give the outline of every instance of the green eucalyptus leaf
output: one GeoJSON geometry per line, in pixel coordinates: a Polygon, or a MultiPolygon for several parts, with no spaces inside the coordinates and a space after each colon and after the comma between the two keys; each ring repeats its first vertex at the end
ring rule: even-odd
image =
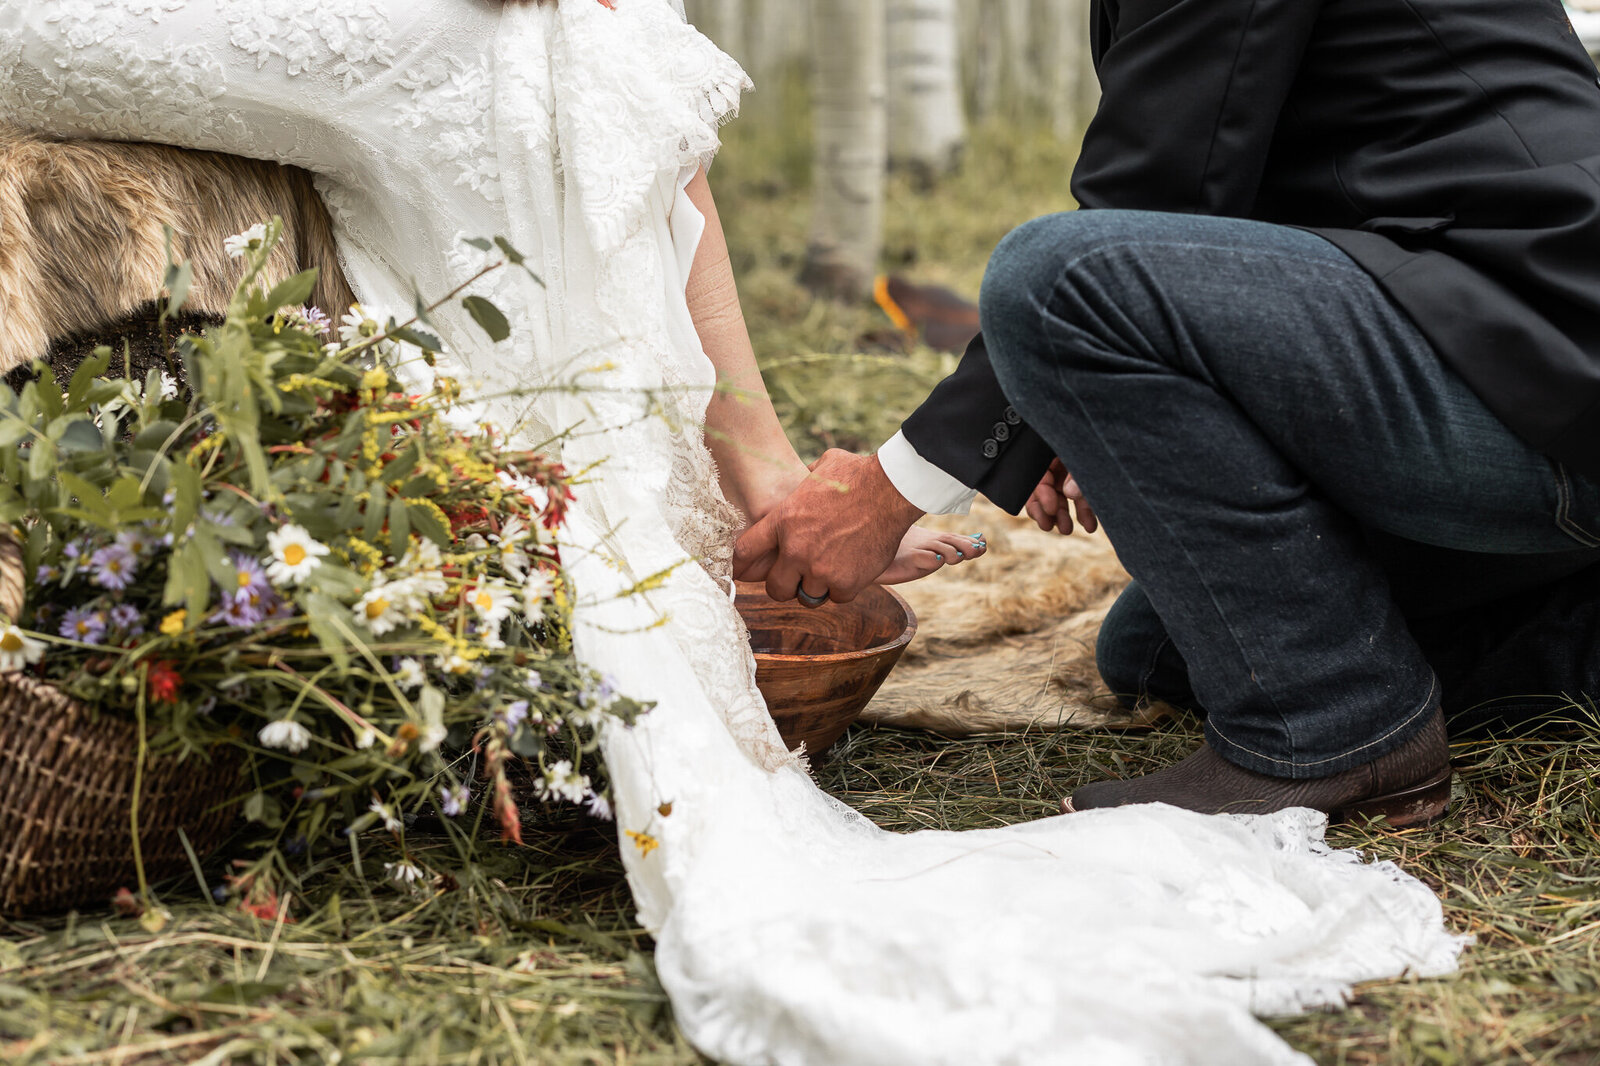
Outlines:
{"type": "Polygon", "coordinates": [[[427,537],[440,547],[449,547],[452,539],[448,527],[440,521],[434,509],[421,504],[411,503],[408,508],[412,528],[420,534],[427,537]]]}
{"type": "Polygon", "coordinates": [[[170,468],[174,498],[172,517],[172,528],[178,532],[186,531],[198,514],[202,496],[202,487],[199,473],[185,461],[175,461],[170,468]]]}
{"type": "Polygon", "coordinates": [[[494,245],[490,240],[480,237],[464,239],[464,243],[480,251],[487,253],[493,249],[494,245]]]}
{"type": "Polygon", "coordinates": [[[493,241],[510,262],[515,265],[520,266],[524,264],[526,258],[502,236],[496,236],[493,241]]]}
{"type": "Polygon", "coordinates": [[[396,558],[403,557],[410,541],[411,525],[408,508],[405,501],[399,498],[391,498],[388,505],[389,543],[389,553],[396,558]]]}
{"type": "Polygon", "coordinates": [[[462,304],[476,322],[489,336],[491,340],[497,343],[508,338],[511,332],[509,322],[497,306],[485,298],[477,296],[469,296],[462,299],[462,304]]]}
{"type": "Polygon", "coordinates": [[[349,611],[339,601],[324,593],[315,591],[305,595],[306,620],[309,627],[323,649],[333,660],[339,670],[346,671],[350,668],[350,636],[354,634],[349,628],[349,611]]]}
{"type": "Polygon", "coordinates": [[[75,499],[82,511],[94,516],[94,521],[96,525],[108,526],[113,520],[112,508],[100,490],[82,478],[68,471],[63,470],[58,473],[58,480],[70,499],[75,499]]]}
{"type": "Polygon", "coordinates": [[[78,418],[67,424],[63,429],[57,442],[58,448],[65,453],[78,453],[100,451],[105,445],[104,437],[100,428],[87,418],[78,418]]]}
{"type": "Polygon", "coordinates": [[[106,373],[110,363],[111,349],[103,346],[95,349],[92,355],[80,363],[70,379],[66,404],[67,411],[81,411],[86,408],[89,391],[96,378],[106,373]]]}
{"type": "Polygon", "coordinates": [[[44,441],[36,441],[29,451],[27,477],[34,482],[42,482],[48,480],[57,472],[57,453],[54,445],[44,441]]]}
{"type": "Polygon", "coordinates": [[[443,342],[435,335],[419,328],[396,325],[391,317],[390,325],[385,329],[391,339],[411,344],[425,351],[437,353],[443,351],[443,342]]]}
{"type": "Polygon", "coordinates": [[[266,295],[266,305],[263,311],[263,316],[270,316],[282,307],[299,307],[306,304],[316,284],[318,273],[316,267],[298,273],[274,286],[266,295]]]}
{"type": "Polygon", "coordinates": [[[193,265],[186,259],[183,263],[169,266],[164,279],[164,286],[169,294],[159,318],[162,323],[171,319],[185,306],[193,284],[193,265]]]}
{"type": "Polygon", "coordinates": [[[163,420],[158,420],[147,425],[136,434],[132,442],[134,449],[150,451],[159,451],[168,446],[169,442],[176,439],[175,435],[179,429],[179,424],[163,420]]]}

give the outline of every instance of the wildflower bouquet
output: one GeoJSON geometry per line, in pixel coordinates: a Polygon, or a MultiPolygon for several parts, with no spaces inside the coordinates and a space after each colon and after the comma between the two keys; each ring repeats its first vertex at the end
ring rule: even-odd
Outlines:
{"type": "MultiPolygon", "coordinates": [[[[42,364],[37,379],[0,403],[0,518],[20,542],[28,579],[25,610],[0,630],[0,671],[26,671],[105,713],[137,717],[152,750],[188,757],[225,741],[243,750],[242,812],[263,830],[264,850],[237,883],[265,886],[288,857],[336,836],[373,828],[390,833],[402,851],[388,869],[401,882],[423,877],[423,866],[405,847],[406,822],[418,813],[460,819],[479,790],[504,837],[520,841],[520,817],[507,769],[514,756],[528,761],[537,794],[608,812],[608,797],[589,771],[599,723],[610,715],[628,722],[644,709],[578,665],[569,651],[569,597],[557,546],[572,481],[561,467],[463,418],[459,385],[443,376],[421,395],[402,392],[395,368],[406,355],[430,361],[439,348],[422,305],[410,323],[380,322],[357,308],[338,329],[304,303],[313,284],[311,271],[268,287],[261,273],[281,229],[275,221],[229,242],[248,267],[222,325],[176,343],[186,397],[159,371],[140,382],[110,373],[114,353],[102,348],[61,387],[42,364]]],[[[504,336],[504,317],[480,299],[467,307],[496,340],[504,336]]],[[[176,268],[168,280],[174,306],[181,303],[185,277],[176,268]]]]}

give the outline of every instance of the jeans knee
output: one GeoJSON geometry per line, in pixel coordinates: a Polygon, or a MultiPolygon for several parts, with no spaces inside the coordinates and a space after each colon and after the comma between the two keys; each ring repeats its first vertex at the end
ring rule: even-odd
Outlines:
{"type": "Polygon", "coordinates": [[[980,321],[996,371],[1005,379],[1007,367],[1019,358],[1034,360],[1048,350],[1054,363],[1072,363],[1075,345],[1051,342],[1097,336],[1115,328],[1125,316],[1115,311],[1125,289],[1138,280],[1138,273],[1119,266],[1120,253],[1159,231],[1160,216],[1147,212],[1115,210],[1082,210],[1039,217],[1015,228],[1002,240],[989,260],[980,295],[980,321]]]}

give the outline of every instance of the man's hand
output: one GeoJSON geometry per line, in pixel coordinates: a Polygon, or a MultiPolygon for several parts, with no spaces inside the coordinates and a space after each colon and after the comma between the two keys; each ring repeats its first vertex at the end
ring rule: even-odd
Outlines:
{"type": "Polygon", "coordinates": [[[827,597],[837,602],[848,602],[889,567],[906,531],[924,513],[903,498],[884,474],[876,456],[859,456],[833,448],[811,466],[811,475],[785,501],[740,537],[734,555],[734,577],[744,581],[765,581],[768,595],[781,602],[796,598],[797,589],[814,598],[827,597]]]}
{"type": "Polygon", "coordinates": [[[1070,535],[1074,528],[1072,513],[1076,512],[1078,522],[1086,533],[1094,533],[1098,527],[1098,519],[1084,497],[1081,489],[1058,457],[1053,462],[1031,495],[1025,507],[1026,512],[1044,532],[1057,527],[1063,535],[1070,535]]]}

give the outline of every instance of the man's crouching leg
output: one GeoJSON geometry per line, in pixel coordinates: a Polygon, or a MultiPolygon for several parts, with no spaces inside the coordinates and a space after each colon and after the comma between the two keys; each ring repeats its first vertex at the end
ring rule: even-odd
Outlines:
{"type": "Polygon", "coordinates": [[[1135,780],[1098,782],[1073,794],[1074,808],[1158,801],[1207,812],[1263,812],[1304,805],[1328,812],[1387,814],[1395,824],[1415,824],[1441,815],[1448,799],[1448,750],[1434,679],[1340,495],[1374,467],[1404,459],[1412,442],[1383,408],[1396,385],[1382,369],[1399,349],[1405,366],[1438,360],[1409,322],[1344,254],[1312,234],[1256,223],[1139,212],[1087,211],[1035,220],[1007,237],[992,259],[982,295],[983,326],[1000,384],[1023,418],[1049,441],[1077,479],[1169,636],[1207,719],[1204,747],[1174,767],[1135,780]]]}

